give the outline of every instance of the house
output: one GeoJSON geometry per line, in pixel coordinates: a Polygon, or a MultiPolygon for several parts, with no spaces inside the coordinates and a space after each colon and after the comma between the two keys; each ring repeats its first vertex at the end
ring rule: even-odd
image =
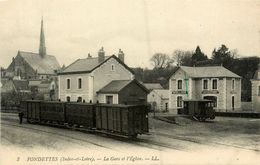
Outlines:
{"type": "Polygon", "coordinates": [[[217,111],[229,111],[240,110],[241,106],[241,77],[225,68],[221,66],[196,67],[195,67],[181,66],[173,73],[169,80],[169,111],[172,113],[177,113],[177,109],[183,107],[183,100],[190,99],[208,99],[214,101],[214,109],[217,111]]]}
{"type": "Polygon", "coordinates": [[[48,55],[47,56],[45,44],[45,39],[43,25],[43,21],[42,19],[41,24],[40,43],[39,52],[37,53],[28,52],[22,51],[18,51],[17,56],[13,58],[11,63],[6,70],[5,76],[10,77],[19,77],[22,79],[47,79],[52,76],[56,74],[56,73],[60,68],[60,66],[58,62],[55,57],[56,56],[48,55]]]}
{"type": "Polygon", "coordinates": [[[126,105],[133,104],[146,104],[147,102],[147,94],[150,92],[144,86],[135,79],[133,80],[114,80],[109,83],[98,91],[97,90],[98,98],[98,99],[100,103],[117,104],[128,104],[126,105]]]}
{"type": "Polygon", "coordinates": [[[148,95],[147,98],[147,102],[151,105],[151,109],[158,112],[167,112],[169,109],[169,89],[152,89],[148,95]]]}
{"type": "Polygon", "coordinates": [[[110,56],[105,56],[105,52],[103,46],[98,52],[98,57],[93,57],[89,54],[87,58],[77,60],[68,66],[61,72],[58,73],[59,82],[58,87],[59,85],[59,97],[61,101],[81,101],[91,102],[89,101],[95,102],[98,100],[98,96],[97,92],[99,91],[107,85],[114,80],[134,80],[134,73],[124,62],[124,54],[122,50],[119,50],[118,57],[114,55],[110,56]]]}
{"type": "Polygon", "coordinates": [[[253,79],[251,80],[252,88],[252,107],[253,111],[260,111],[260,62],[258,65],[258,69],[255,73],[253,79]]]}
{"type": "Polygon", "coordinates": [[[32,93],[32,97],[35,99],[52,100],[58,100],[58,77],[51,77],[53,78],[43,80],[39,79],[33,80],[29,80],[29,87],[32,93]]]}

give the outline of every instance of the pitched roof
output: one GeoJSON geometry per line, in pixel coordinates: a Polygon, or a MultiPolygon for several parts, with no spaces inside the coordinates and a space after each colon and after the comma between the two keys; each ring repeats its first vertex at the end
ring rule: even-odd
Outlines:
{"type": "Polygon", "coordinates": [[[161,83],[143,83],[143,84],[146,88],[150,90],[155,89],[163,89],[163,87],[159,84],[161,83]]]}
{"type": "Polygon", "coordinates": [[[258,65],[258,68],[255,72],[252,79],[257,80],[259,80],[260,78],[260,62],[258,65]]]}
{"type": "Polygon", "coordinates": [[[154,89],[154,93],[155,92],[163,99],[169,99],[169,89],[154,89]]]}
{"type": "Polygon", "coordinates": [[[26,80],[13,80],[13,83],[15,87],[15,89],[19,91],[20,90],[29,90],[29,82],[26,80]]]}
{"type": "Polygon", "coordinates": [[[98,57],[88,57],[84,59],[79,59],[74,62],[68,66],[61,72],[58,74],[67,74],[84,73],[89,73],[91,72],[103,64],[110,59],[113,58],[115,59],[127,69],[133,74],[135,73],[123,62],[114,55],[111,56],[105,56],[105,60],[101,63],[98,62],[98,57]]]}
{"type": "Polygon", "coordinates": [[[135,79],[133,80],[114,80],[112,81],[97,92],[98,93],[117,93],[119,92],[128,85],[133,82],[137,83],[137,84],[147,92],[148,92],[148,89],[136,80],[135,79]]]}
{"type": "Polygon", "coordinates": [[[37,70],[37,73],[42,74],[55,74],[55,72],[53,71],[60,69],[60,66],[55,56],[50,55],[46,55],[43,59],[39,54],[36,53],[33,53],[29,52],[19,51],[18,54],[19,55],[35,70],[37,70]]]}
{"type": "Polygon", "coordinates": [[[181,69],[188,74],[189,77],[197,78],[212,77],[226,77],[239,78],[241,77],[227,69],[222,66],[216,66],[198,67],[193,67],[181,66],[180,69],[181,69]]]}

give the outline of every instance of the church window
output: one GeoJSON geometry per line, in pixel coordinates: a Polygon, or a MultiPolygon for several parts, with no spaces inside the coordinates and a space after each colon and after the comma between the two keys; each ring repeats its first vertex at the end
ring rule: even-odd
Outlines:
{"type": "Polygon", "coordinates": [[[232,85],[231,86],[233,91],[235,88],[235,79],[232,79],[232,83],[231,81],[232,85]]]}

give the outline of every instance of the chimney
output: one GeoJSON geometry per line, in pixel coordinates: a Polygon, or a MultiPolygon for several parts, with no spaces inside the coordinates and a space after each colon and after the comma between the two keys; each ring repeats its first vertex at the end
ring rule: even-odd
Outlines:
{"type": "Polygon", "coordinates": [[[92,58],[93,57],[89,54],[91,53],[88,53],[88,58],[92,58]]]}
{"type": "Polygon", "coordinates": [[[119,48],[118,58],[123,62],[124,62],[124,52],[120,49],[119,48]]]}
{"type": "Polygon", "coordinates": [[[98,62],[101,63],[105,60],[105,52],[103,47],[102,46],[98,53],[98,62]]]}

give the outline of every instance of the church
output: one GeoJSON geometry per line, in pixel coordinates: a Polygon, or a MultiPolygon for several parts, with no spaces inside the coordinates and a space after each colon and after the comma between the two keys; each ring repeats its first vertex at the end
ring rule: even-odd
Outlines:
{"type": "Polygon", "coordinates": [[[16,57],[14,59],[14,56],[11,63],[8,67],[6,71],[6,77],[17,79],[28,79],[26,80],[35,79],[48,79],[53,76],[56,75],[57,71],[61,68],[55,56],[51,55],[47,55],[46,50],[45,42],[45,38],[43,24],[43,20],[41,20],[40,42],[39,51],[38,53],[34,53],[30,52],[22,51],[19,50],[16,57]]]}

